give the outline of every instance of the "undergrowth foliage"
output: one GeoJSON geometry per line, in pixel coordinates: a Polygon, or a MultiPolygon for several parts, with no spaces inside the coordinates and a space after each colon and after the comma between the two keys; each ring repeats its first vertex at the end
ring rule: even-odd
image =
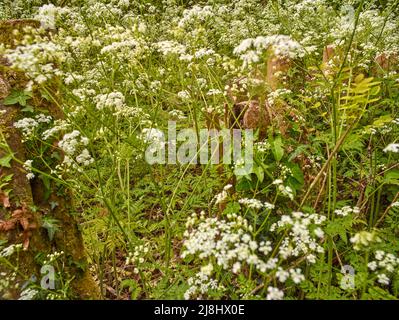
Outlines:
{"type": "MultiPolygon", "coordinates": [[[[56,181],[58,187],[70,189],[90,260],[91,271],[101,289],[103,298],[252,299],[397,299],[399,295],[399,140],[399,6],[397,1],[257,0],[159,1],[114,0],[28,1],[5,1],[0,10],[0,19],[33,18],[41,21],[42,28],[27,30],[27,34],[13,50],[0,43],[0,54],[6,57],[12,70],[24,72],[30,80],[25,89],[12,91],[1,103],[20,106],[22,117],[13,125],[20,130],[31,157],[23,165],[29,180],[56,181]],[[256,132],[253,169],[244,175],[236,173],[240,163],[214,165],[148,164],[144,157],[148,145],[167,131],[169,121],[176,121],[178,129],[229,128],[225,112],[241,101],[255,101],[271,110],[267,128],[256,132]],[[62,109],[63,118],[57,119],[29,103],[36,94],[62,109]]],[[[11,263],[10,257],[18,254],[21,247],[0,242],[0,263],[7,266],[9,273],[0,275],[0,291],[4,296],[11,286],[20,289],[22,299],[35,298],[63,299],[72,297],[62,265],[62,252],[44,259],[43,265],[52,264],[56,270],[56,290],[45,288],[31,280],[27,286],[13,283],[19,266],[11,263]]],[[[45,222],[49,236],[62,231],[50,214],[45,222]]],[[[0,192],[13,194],[7,187],[11,176],[0,176],[0,192]]],[[[0,160],[0,166],[7,166],[12,158],[12,154],[0,160]]]]}

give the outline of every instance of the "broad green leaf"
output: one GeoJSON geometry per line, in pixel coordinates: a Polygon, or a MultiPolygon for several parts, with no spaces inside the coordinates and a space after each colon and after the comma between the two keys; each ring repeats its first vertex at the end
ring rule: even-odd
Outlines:
{"type": "Polygon", "coordinates": [[[259,181],[259,182],[263,182],[264,178],[264,172],[263,168],[259,166],[255,166],[253,169],[253,171],[256,175],[259,181]]]}
{"type": "Polygon", "coordinates": [[[283,144],[280,136],[273,141],[272,146],[272,151],[275,159],[278,163],[281,160],[284,154],[283,144]]]}
{"type": "Polygon", "coordinates": [[[26,106],[26,102],[32,97],[32,94],[23,90],[14,90],[4,99],[3,104],[6,105],[11,105],[18,104],[22,106],[26,106]]]}
{"type": "Polygon", "coordinates": [[[13,157],[14,156],[10,154],[8,155],[7,155],[2,158],[0,158],[0,166],[4,167],[11,168],[11,164],[10,163],[13,157]]]}

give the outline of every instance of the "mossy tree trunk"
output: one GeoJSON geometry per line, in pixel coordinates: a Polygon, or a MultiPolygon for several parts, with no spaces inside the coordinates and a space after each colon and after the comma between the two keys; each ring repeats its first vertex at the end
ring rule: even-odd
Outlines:
{"type": "MultiPolygon", "coordinates": [[[[0,189],[0,240],[6,240],[8,244],[23,244],[24,250],[18,254],[18,275],[16,281],[21,283],[34,276],[39,280],[41,276],[40,271],[41,266],[37,259],[38,254],[48,254],[54,251],[63,251],[66,264],[65,271],[68,277],[73,277],[71,284],[72,292],[76,298],[85,299],[96,299],[100,297],[98,287],[89,273],[83,244],[83,240],[76,221],[72,214],[73,210],[68,194],[68,190],[63,190],[60,196],[59,187],[55,183],[51,183],[50,194],[40,179],[28,180],[22,164],[30,156],[22,141],[20,133],[13,125],[18,119],[22,118],[20,105],[9,105],[5,106],[2,102],[9,94],[12,89],[23,89],[28,81],[24,74],[10,70],[8,63],[4,57],[0,57],[0,130],[4,145],[0,149],[0,159],[8,156],[11,150],[14,158],[7,166],[0,166],[0,180],[8,175],[12,177],[6,187],[10,192],[0,189]],[[51,240],[42,224],[42,218],[45,213],[58,221],[59,229],[51,240]]],[[[14,40],[23,37],[25,27],[39,28],[40,24],[33,20],[11,20],[9,21],[0,21],[0,42],[12,48],[15,44],[14,40]]],[[[41,109],[45,109],[55,118],[59,118],[62,113],[55,105],[50,104],[38,96],[34,96],[32,105],[41,109]]],[[[5,298],[17,298],[19,294],[18,289],[10,289],[5,292],[0,292],[5,298]]],[[[0,272],[5,271],[4,267],[0,266],[0,272]]]]}

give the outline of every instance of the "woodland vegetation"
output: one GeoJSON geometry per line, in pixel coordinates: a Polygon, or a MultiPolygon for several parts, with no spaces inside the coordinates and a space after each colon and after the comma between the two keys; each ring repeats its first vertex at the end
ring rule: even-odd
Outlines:
{"type": "MultiPolygon", "coordinates": [[[[203,0],[0,0],[0,299],[354,299],[397,300],[399,295],[399,0],[203,0]],[[196,162],[197,155],[177,154],[189,163],[172,160],[149,163],[147,155],[155,150],[168,153],[173,146],[182,147],[188,142],[180,136],[167,137],[172,120],[178,130],[191,129],[197,143],[204,129],[228,132],[253,129],[254,140],[251,166],[248,170],[243,147],[231,163],[196,162]]],[[[208,135],[205,140],[222,146],[221,137],[208,135]]],[[[230,151],[230,146],[219,153],[220,159],[230,151]]]]}

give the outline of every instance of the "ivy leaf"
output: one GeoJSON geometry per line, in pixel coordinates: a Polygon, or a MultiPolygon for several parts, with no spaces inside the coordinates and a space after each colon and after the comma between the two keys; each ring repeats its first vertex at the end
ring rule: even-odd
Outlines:
{"type": "Polygon", "coordinates": [[[12,168],[11,167],[10,163],[13,157],[13,156],[14,155],[11,154],[7,155],[2,158],[0,158],[0,166],[8,168],[12,168]]]}
{"type": "Polygon", "coordinates": [[[45,216],[43,219],[42,227],[47,230],[47,231],[50,241],[52,241],[56,232],[59,231],[59,224],[58,220],[50,217],[45,216]]]}

